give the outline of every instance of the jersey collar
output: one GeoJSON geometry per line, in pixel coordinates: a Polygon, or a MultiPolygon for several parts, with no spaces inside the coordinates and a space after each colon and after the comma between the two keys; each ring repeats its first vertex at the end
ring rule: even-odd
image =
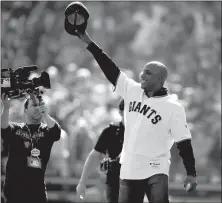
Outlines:
{"type": "MultiPolygon", "coordinates": [[[[168,90],[166,87],[162,87],[161,89],[154,93],[152,97],[156,98],[168,96],[169,95],[168,90]]],[[[144,94],[147,96],[145,92],[144,90],[144,94]]]]}

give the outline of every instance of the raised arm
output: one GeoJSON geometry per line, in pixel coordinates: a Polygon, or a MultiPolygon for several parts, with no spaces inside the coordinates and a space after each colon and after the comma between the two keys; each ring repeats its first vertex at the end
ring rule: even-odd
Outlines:
{"type": "Polygon", "coordinates": [[[10,104],[10,100],[6,94],[4,93],[2,94],[2,98],[3,110],[1,116],[1,127],[2,129],[6,129],[9,125],[9,114],[10,104]]]}
{"type": "Polygon", "coordinates": [[[46,123],[49,128],[53,128],[55,126],[56,122],[49,114],[45,113],[43,116],[43,120],[45,124],[46,123]]]}
{"type": "Polygon", "coordinates": [[[87,48],[91,53],[94,57],[100,67],[108,80],[115,86],[116,86],[117,80],[120,73],[120,69],[117,66],[107,54],[91,39],[87,32],[83,33],[85,34],[77,33],[79,34],[79,38],[84,42],[87,48]]]}
{"type": "Polygon", "coordinates": [[[45,103],[43,100],[41,100],[40,105],[40,110],[43,115],[43,122],[47,124],[48,128],[53,128],[55,126],[56,122],[48,113],[46,104],[45,103]]]}

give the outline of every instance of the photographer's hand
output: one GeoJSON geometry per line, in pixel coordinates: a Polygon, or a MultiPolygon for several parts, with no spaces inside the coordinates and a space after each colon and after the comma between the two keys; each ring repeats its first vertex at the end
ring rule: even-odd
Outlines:
{"type": "Polygon", "coordinates": [[[47,124],[48,128],[50,128],[54,127],[54,126],[56,122],[51,116],[49,116],[47,109],[47,107],[43,101],[42,101],[39,106],[40,113],[43,115],[43,121],[47,124]]]}
{"type": "Polygon", "coordinates": [[[39,107],[40,113],[43,114],[44,117],[47,113],[47,107],[44,102],[40,102],[39,107]]]}
{"type": "Polygon", "coordinates": [[[2,100],[3,107],[3,111],[1,115],[1,128],[5,129],[6,128],[9,126],[9,112],[10,104],[10,100],[6,94],[4,93],[3,93],[1,98],[2,100]]]}
{"type": "Polygon", "coordinates": [[[2,101],[4,108],[10,108],[10,99],[9,99],[7,94],[3,93],[1,98],[2,100],[2,101]]]}

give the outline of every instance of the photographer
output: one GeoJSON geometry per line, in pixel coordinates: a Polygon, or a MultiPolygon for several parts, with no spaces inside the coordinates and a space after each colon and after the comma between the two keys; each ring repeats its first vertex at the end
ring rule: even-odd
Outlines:
{"type": "Polygon", "coordinates": [[[85,193],[87,179],[91,171],[94,170],[99,163],[101,159],[101,155],[104,154],[108,155],[108,158],[104,158],[101,163],[101,170],[106,172],[107,177],[106,178],[106,193],[107,199],[109,203],[118,203],[119,187],[119,176],[120,170],[119,155],[122,149],[123,140],[124,136],[123,113],[124,109],[124,100],[121,100],[119,104],[119,112],[123,120],[115,124],[111,124],[106,128],[103,131],[100,136],[94,149],[90,153],[86,160],[82,173],[79,183],[76,189],[78,198],[85,193]]]}
{"type": "Polygon", "coordinates": [[[20,202],[25,203],[46,203],[47,201],[46,189],[44,181],[44,176],[54,141],[59,141],[61,129],[58,123],[48,115],[44,101],[39,97],[34,100],[28,98],[24,105],[24,112],[26,116],[26,123],[16,123],[9,122],[9,118],[10,100],[6,94],[2,94],[3,111],[1,117],[1,134],[3,141],[6,141],[9,145],[8,160],[6,168],[6,175],[3,187],[4,196],[6,203],[16,203],[20,202]]]}

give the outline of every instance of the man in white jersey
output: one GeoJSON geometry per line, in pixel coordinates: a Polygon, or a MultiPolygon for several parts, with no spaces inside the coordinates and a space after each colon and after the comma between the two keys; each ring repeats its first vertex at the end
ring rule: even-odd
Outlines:
{"type": "Polygon", "coordinates": [[[119,202],[130,203],[142,203],[146,193],[149,202],[156,203],[168,203],[168,178],[170,163],[170,149],[175,141],[183,161],[187,174],[184,185],[188,192],[196,189],[197,183],[196,178],[195,161],[191,141],[191,135],[187,124],[185,111],[183,106],[179,103],[175,97],[169,94],[167,89],[163,86],[167,77],[167,69],[165,65],[157,61],[153,61],[146,64],[141,73],[141,83],[138,83],[126,76],[107,55],[89,36],[87,32],[81,33],[77,30],[73,28],[73,33],[69,33],[77,36],[85,43],[87,48],[92,54],[107,78],[115,87],[115,92],[124,98],[125,104],[124,116],[125,126],[124,143],[120,161],[122,165],[120,173],[121,182],[119,196],[119,202]]]}

